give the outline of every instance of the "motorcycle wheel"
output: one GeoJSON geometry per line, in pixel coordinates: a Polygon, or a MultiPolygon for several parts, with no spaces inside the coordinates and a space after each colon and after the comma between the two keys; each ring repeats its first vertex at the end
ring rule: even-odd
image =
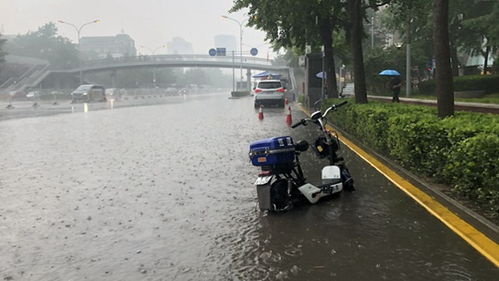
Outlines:
{"type": "Polygon", "coordinates": [[[341,177],[343,184],[343,188],[344,190],[352,192],[355,191],[354,183],[353,179],[350,174],[349,170],[343,165],[340,166],[341,172],[341,177]]]}
{"type": "Polygon", "coordinates": [[[271,196],[271,202],[274,207],[274,211],[283,211],[287,210],[290,206],[290,202],[288,194],[288,184],[287,180],[283,179],[276,180],[271,186],[270,192],[271,196]]]}

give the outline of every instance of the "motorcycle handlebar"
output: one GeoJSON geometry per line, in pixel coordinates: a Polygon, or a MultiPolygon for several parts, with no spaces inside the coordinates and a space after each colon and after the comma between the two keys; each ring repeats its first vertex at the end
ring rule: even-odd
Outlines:
{"type": "MultiPolygon", "coordinates": [[[[348,103],[347,101],[344,101],[338,104],[333,105],[325,111],[323,118],[330,110],[335,110],[335,109],[340,107],[348,103]]],[[[306,125],[306,122],[311,120],[309,119],[303,119],[298,122],[292,125],[291,124],[291,128],[295,128],[301,125],[306,125]]]]}
{"type": "Polygon", "coordinates": [[[303,125],[305,120],[303,119],[298,122],[292,125],[291,128],[295,128],[301,125],[303,125]]]}
{"type": "Polygon", "coordinates": [[[342,106],[346,104],[347,102],[348,101],[344,101],[338,104],[335,104],[330,107],[324,112],[323,117],[328,116],[326,115],[330,112],[329,111],[333,110],[333,111],[342,106]]]}
{"type": "Polygon", "coordinates": [[[348,103],[347,101],[344,101],[336,105],[336,107],[340,107],[348,103]]]}
{"type": "Polygon", "coordinates": [[[342,106],[348,103],[346,102],[348,101],[344,101],[338,104],[333,105],[332,104],[331,109],[333,109],[333,110],[342,106]]]}

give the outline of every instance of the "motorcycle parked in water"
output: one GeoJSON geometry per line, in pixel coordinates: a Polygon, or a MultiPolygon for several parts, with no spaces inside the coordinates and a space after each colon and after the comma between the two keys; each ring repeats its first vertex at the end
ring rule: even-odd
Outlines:
{"type": "Polygon", "coordinates": [[[309,147],[309,143],[303,140],[295,143],[291,136],[276,137],[257,141],[250,144],[249,156],[253,165],[262,168],[255,182],[260,210],[277,211],[284,211],[289,209],[297,203],[305,201],[314,204],[324,197],[339,193],[345,190],[354,191],[353,180],[347,168],[343,162],[343,158],[337,156],[340,144],[336,133],[325,128],[327,123],[326,116],[330,112],[348,103],[344,101],[326,109],[324,113],[316,111],[308,118],[303,119],[291,126],[293,128],[311,123],[317,126],[321,133],[314,141],[313,148],[319,158],[327,158],[330,164],[322,168],[322,183],[317,186],[306,182],[299,160],[300,153],[307,151],[309,147]]]}

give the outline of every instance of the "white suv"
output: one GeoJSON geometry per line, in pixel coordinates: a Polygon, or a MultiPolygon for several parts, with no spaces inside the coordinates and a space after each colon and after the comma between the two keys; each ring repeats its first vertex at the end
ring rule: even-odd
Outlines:
{"type": "Polygon", "coordinates": [[[261,105],[276,105],[280,107],[284,107],[285,103],[285,99],[284,94],[286,90],[283,86],[281,80],[262,80],[257,82],[257,86],[253,90],[255,95],[254,104],[255,107],[259,107],[261,105]]]}

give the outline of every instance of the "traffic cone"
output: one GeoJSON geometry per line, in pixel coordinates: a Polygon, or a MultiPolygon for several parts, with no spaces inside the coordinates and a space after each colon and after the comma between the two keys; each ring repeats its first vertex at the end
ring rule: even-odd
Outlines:
{"type": "Polygon", "coordinates": [[[260,105],[259,111],[258,114],[258,118],[259,120],[263,120],[264,118],[263,109],[263,105],[260,105]]]}
{"type": "Polygon", "coordinates": [[[290,126],[292,124],[292,120],[291,109],[289,105],[288,108],[288,114],[286,115],[285,122],[290,126]]]}

